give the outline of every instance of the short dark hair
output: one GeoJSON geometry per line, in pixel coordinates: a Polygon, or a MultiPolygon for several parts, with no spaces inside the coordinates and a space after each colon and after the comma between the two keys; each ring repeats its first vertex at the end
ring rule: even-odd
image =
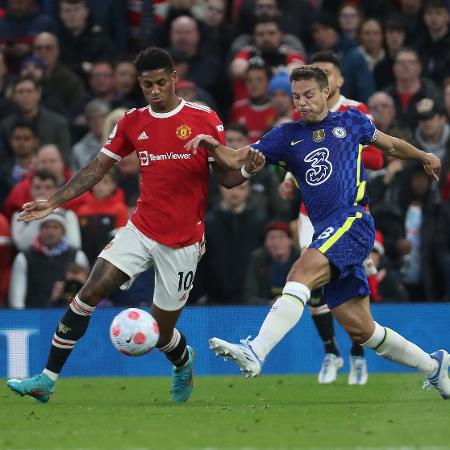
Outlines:
{"type": "Polygon", "coordinates": [[[290,76],[290,81],[293,82],[293,81],[308,80],[312,79],[316,80],[321,90],[328,86],[328,80],[327,76],[323,70],[315,66],[311,65],[304,65],[304,66],[293,69],[290,76]]]}
{"type": "Polygon", "coordinates": [[[425,12],[430,9],[447,9],[447,6],[444,0],[425,0],[423,7],[423,12],[425,12]]]}
{"type": "Polygon", "coordinates": [[[32,131],[33,135],[37,138],[37,134],[36,127],[30,122],[22,120],[16,120],[18,121],[14,121],[11,127],[10,136],[11,136],[16,129],[21,128],[26,128],[32,131]]]}
{"type": "Polygon", "coordinates": [[[261,57],[257,56],[250,58],[248,67],[246,73],[250,72],[252,70],[260,70],[264,72],[269,82],[272,76],[272,71],[271,69],[265,62],[261,57]]]}
{"type": "Polygon", "coordinates": [[[170,53],[165,50],[158,47],[149,47],[138,54],[134,62],[138,73],[140,76],[143,72],[155,70],[164,69],[169,72],[174,72],[174,63],[170,53]]]}
{"type": "Polygon", "coordinates": [[[15,90],[20,83],[29,81],[33,84],[36,90],[39,90],[41,87],[40,83],[34,78],[32,76],[28,75],[23,75],[25,76],[20,76],[15,79],[12,83],[12,87],[13,91],[15,90]]]}
{"type": "Polygon", "coordinates": [[[31,176],[32,179],[37,178],[38,178],[43,181],[48,180],[52,180],[56,186],[58,184],[57,179],[55,175],[49,171],[44,169],[40,169],[33,173],[32,178],[31,176]]]}
{"type": "Polygon", "coordinates": [[[67,3],[73,5],[82,4],[86,7],[89,8],[87,0],[58,0],[59,6],[63,3],[67,3]]]}
{"type": "Polygon", "coordinates": [[[225,132],[230,131],[234,131],[239,133],[247,137],[249,136],[249,131],[247,127],[243,124],[238,122],[234,122],[229,124],[225,127],[225,132]]]}
{"type": "Polygon", "coordinates": [[[257,26],[261,24],[267,24],[274,23],[280,31],[283,31],[281,21],[278,17],[268,16],[262,16],[254,20],[254,26],[253,31],[255,31],[257,26]]]}
{"type": "Polygon", "coordinates": [[[334,52],[330,51],[322,51],[316,53],[312,56],[311,63],[313,64],[319,62],[324,62],[333,64],[340,72],[341,70],[341,63],[339,58],[334,52]]]}

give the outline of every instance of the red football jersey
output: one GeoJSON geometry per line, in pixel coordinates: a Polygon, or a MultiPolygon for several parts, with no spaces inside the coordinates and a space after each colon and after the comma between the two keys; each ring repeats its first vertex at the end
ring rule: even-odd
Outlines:
{"type": "Polygon", "coordinates": [[[231,122],[238,122],[243,124],[248,128],[250,142],[255,142],[260,139],[265,132],[271,127],[276,117],[276,112],[269,102],[263,105],[252,105],[247,97],[246,99],[240,100],[236,102],[232,105],[231,118],[231,122]]]}
{"type": "Polygon", "coordinates": [[[206,106],[196,104],[182,100],[178,107],[167,113],[153,112],[150,106],[128,111],[115,127],[101,151],[112,158],[118,160],[135,151],[140,159],[141,190],[136,209],[131,217],[133,224],[145,235],[164,245],[174,248],[178,248],[190,245],[200,240],[204,233],[204,220],[209,177],[208,154],[207,150],[200,147],[196,155],[184,148],[187,142],[199,134],[209,134],[224,144],[224,126],[215,112],[206,106]]]}

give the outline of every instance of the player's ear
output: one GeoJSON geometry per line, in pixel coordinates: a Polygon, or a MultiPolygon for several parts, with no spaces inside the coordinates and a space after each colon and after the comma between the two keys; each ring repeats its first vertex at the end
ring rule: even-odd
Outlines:
{"type": "Polygon", "coordinates": [[[344,79],[342,75],[340,74],[337,79],[337,84],[339,88],[343,88],[342,87],[344,83],[344,79]]]}

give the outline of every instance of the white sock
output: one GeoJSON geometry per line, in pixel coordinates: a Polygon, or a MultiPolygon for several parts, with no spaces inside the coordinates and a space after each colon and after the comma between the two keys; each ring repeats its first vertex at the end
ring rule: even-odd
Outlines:
{"type": "Polygon", "coordinates": [[[53,372],[47,369],[44,369],[41,373],[47,376],[53,381],[55,382],[58,378],[59,374],[53,372]]]}
{"type": "Polygon", "coordinates": [[[282,296],[275,302],[265,319],[261,327],[258,335],[251,343],[252,348],[260,360],[264,360],[268,354],[296,324],[301,318],[304,308],[310,297],[310,291],[308,287],[300,283],[294,282],[287,282],[282,292],[282,296]]]}
{"type": "Polygon", "coordinates": [[[438,362],[416,345],[403,337],[394,331],[388,328],[381,326],[375,322],[375,330],[370,339],[361,345],[364,347],[373,349],[376,353],[384,358],[395,362],[404,366],[415,368],[419,370],[426,375],[430,375],[436,371],[438,362]]]}

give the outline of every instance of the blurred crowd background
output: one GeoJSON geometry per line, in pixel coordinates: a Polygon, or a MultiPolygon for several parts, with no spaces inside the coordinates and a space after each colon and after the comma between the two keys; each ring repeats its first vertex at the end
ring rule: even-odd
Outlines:
{"type": "MultiPolygon", "coordinates": [[[[256,140],[272,127],[295,118],[290,97],[289,73],[294,68],[309,62],[316,52],[330,50],[339,56],[344,83],[340,92],[347,98],[366,103],[377,127],[440,157],[443,165],[439,183],[430,181],[419,165],[385,157],[379,170],[368,172],[368,191],[378,232],[372,256],[377,269],[372,300],[376,302],[429,302],[450,301],[450,1],[440,0],[85,0],[0,0],[0,306],[14,308],[65,306],[86,279],[98,253],[126,222],[139,194],[139,162],[134,154],[124,159],[92,189],[43,220],[26,224],[16,220],[23,202],[48,197],[97,154],[116,123],[128,108],[147,106],[137,84],[133,59],[138,51],[154,44],[170,50],[178,73],[177,94],[187,100],[205,104],[216,110],[225,124],[227,145],[236,149],[256,140]]],[[[281,197],[278,189],[286,174],[279,168],[267,167],[241,186],[228,190],[220,187],[212,174],[206,225],[207,251],[199,265],[189,304],[269,304],[279,295],[290,267],[300,253],[301,232],[297,224],[301,194],[297,189],[289,200],[281,197]]],[[[101,302],[104,306],[147,305],[152,302],[154,275],[152,270],[143,273],[128,292],[118,292],[101,302]]]]}

